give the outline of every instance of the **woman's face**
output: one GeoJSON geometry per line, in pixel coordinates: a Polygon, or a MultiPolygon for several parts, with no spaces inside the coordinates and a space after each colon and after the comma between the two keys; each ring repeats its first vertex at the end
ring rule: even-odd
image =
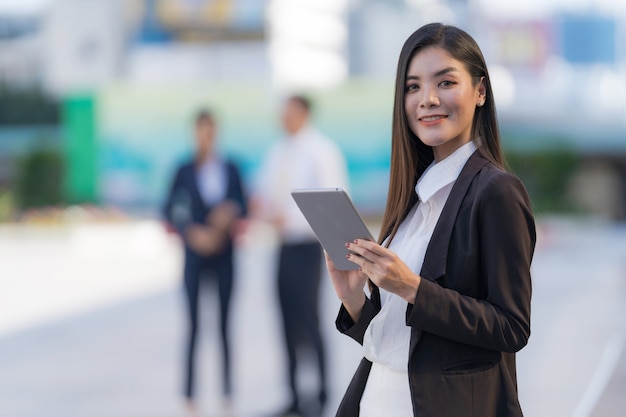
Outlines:
{"type": "Polygon", "coordinates": [[[471,140],[472,124],[476,106],[482,106],[485,101],[485,91],[484,78],[475,86],[470,75],[463,63],[455,59],[442,47],[432,46],[419,51],[411,60],[407,70],[405,90],[405,111],[410,129],[423,143],[432,147],[436,162],[443,160],[457,149],[471,140]]]}

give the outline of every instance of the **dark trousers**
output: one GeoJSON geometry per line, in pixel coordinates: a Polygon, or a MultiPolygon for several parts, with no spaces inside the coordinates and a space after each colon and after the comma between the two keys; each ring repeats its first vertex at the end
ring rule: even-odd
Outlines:
{"type": "Polygon", "coordinates": [[[194,397],[195,373],[195,349],[198,332],[198,303],[201,280],[205,285],[210,280],[217,283],[219,297],[221,349],[223,358],[222,365],[222,372],[223,394],[228,397],[231,393],[231,369],[228,327],[229,308],[233,284],[233,257],[231,252],[214,258],[202,258],[192,253],[185,253],[184,283],[189,323],[186,354],[185,383],[184,392],[186,397],[190,398],[194,397]]]}
{"type": "Polygon", "coordinates": [[[278,290],[283,323],[286,349],[288,361],[288,371],[289,385],[292,397],[291,407],[297,408],[301,406],[301,398],[298,394],[296,383],[297,355],[299,347],[310,348],[315,354],[321,384],[318,397],[322,407],[326,400],[326,367],[324,347],[319,327],[318,310],[318,303],[322,262],[322,249],[317,243],[283,244],[280,251],[280,255],[278,275],[278,290]]]}

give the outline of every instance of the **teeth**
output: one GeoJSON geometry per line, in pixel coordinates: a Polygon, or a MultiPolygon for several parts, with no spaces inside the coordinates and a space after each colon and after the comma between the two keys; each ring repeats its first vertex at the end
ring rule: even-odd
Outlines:
{"type": "Polygon", "coordinates": [[[431,116],[429,117],[424,117],[423,116],[422,121],[432,121],[437,120],[443,117],[441,116],[431,116]]]}

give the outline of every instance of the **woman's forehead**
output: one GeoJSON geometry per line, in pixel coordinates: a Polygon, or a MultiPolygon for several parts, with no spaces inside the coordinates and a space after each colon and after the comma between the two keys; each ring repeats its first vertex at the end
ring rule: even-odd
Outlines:
{"type": "Polygon", "coordinates": [[[418,51],[414,54],[409,62],[407,69],[407,75],[413,75],[428,76],[435,76],[440,75],[445,72],[466,72],[466,68],[463,62],[456,59],[445,49],[439,46],[428,46],[418,51]]]}

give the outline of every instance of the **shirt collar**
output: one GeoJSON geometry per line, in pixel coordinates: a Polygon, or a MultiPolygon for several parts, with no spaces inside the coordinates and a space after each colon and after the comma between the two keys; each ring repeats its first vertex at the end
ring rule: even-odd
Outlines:
{"type": "Polygon", "coordinates": [[[426,202],[435,194],[444,187],[454,182],[458,177],[462,169],[467,161],[477,148],[474,141],[470,141],[459,148],[454,152],[443,160],[437,163],[433,162],[421,176],[416,185],[415,190],[421,202],[426,202]]]}

